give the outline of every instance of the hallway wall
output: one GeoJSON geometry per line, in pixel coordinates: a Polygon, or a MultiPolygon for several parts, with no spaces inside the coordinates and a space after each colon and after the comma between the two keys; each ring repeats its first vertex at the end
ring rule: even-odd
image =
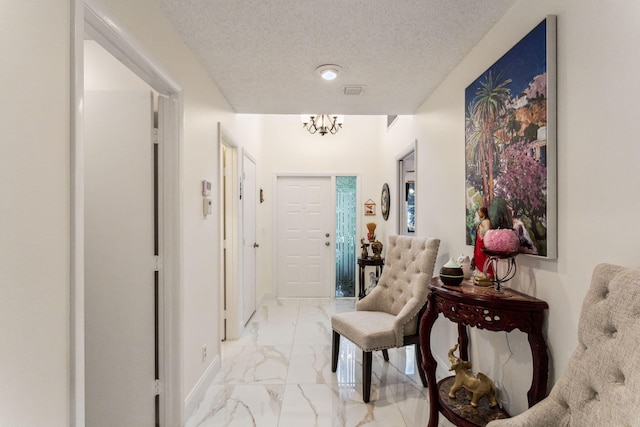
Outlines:
{"type": "Polygon", "coordinates": [[[167,70],[183,88],[184,100],[184,136],[182,150],[182,200],[183,322],[182,326],[183,348],[183,378],[182,391],[184,399],[191,392],[205,371],[219,354],[219,278],[220,264],[219,241],[219,209],[214,209],[214,214],[205,218],[202,213],[201,181],[205,179],[213,183],[212,200],[218,201],[219,178],[218,121],[222,124],[238,145],[256,145],[255,134],[249,133],[257,118],[250,116],[241,118],[236,115],[216,85],[211,80],[153,0],[141,0],[134,2],[126,0],[102,0],[106,7],[116,15],[131,33],[167,70]],[[206,343],[208,351],[205,362],[201,357],[202,347],[206,343]]]}
{"type": "Polygon", "coordinates": [[[11,426],[68,426],[70,401],[69,334],[69,220],[69,128],[70,50],[69,43],[70,13],[68,0],[53,0],[45,2],[25,2],[21,0],[3,1],[0,16],[0,49],[3,65],[0,69],[0,76],[3,83],[3,101],[0,107],[0,381],[0,424],[11,426]]]}
{"type": "MultiPolygon", "coordinates": [[[[1,106],[0,171],[0,296],[0,377],[3,383],[0,393],[0,425],[28,425],[69,426],[71,422],[70,321],[70,107],[69,100],[71,76],[70,69],[71,0],[54,0],[36,3],[10,0],[3,4],[0,16],[1,45],[5,65],[0,72],[5,82],[5,101],[1,106]]],[[[184,307],[182,322],[182,398],[186,398],[206,370],[219,356],[219,211],[205,219],[202,214],[201,180],[206,179],[213,183],[213,200],[218,198],[218,122],[222,123],[238,144],[257,145],[255,128],[260,129],[255,116],[238,117],[165,18],[153,0],[103,0],[103,4],[123,26],[167,71],[183,88],[184,109],[181,184],[183,197],[181,211],[183,283],[182,296],[184,307]],[[202,362],[201,346],[208,344],[208,357],[202,362]]]]}
{"type": "MultiPolygon", "coordinates": [[[[387,138],[389,143],[412,138],[418,138],[418,162],[417,225],[422,232],[442,237],[438,270],[443,262],[462,253],[472,255],[472,247],[465,245],[464,90],[474,79],[499,58],[548,14],[557,14],[558,42],[558,260],[548,260],[522,255],[518,257],[518,275],[508,285],[547,301],[550,307],[545,327],[550,353],[550,384],[562,374],[576,345],[578,317],[594,266],[602,261],[640,268],[636,247],[639,233],[635,227],[640,201],[635,195],[640,184],[637,168],[640,150],[636,135],[637,109],[635,105],[640,86],[636,71],[640,66],[640,2],[617,2],[615,8],[601,0],[542,0],[537,2],[519,1],[447,78],[419,109],[412,125],[396,124],[387,138]]],[[[474,370],[486,372],[506,389],[503,396],[512,414],[526,409],[526,393],[531,381],[531,356],[526,336],[518,331],[507,334],[482,331],[471,337],[474,370]]],[[[440,360],[448,367],[446,352],[455,341],[455,332],[450,323],[442,320],[435,324],[440,360]]]]}

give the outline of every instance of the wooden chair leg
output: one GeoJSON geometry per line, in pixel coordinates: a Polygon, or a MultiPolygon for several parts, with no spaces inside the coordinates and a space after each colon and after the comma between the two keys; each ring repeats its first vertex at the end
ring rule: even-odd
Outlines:
{"type": "Polygon", "coordinates": [[[387,349],[383,349],[382,351],[383,357],[386,362],[390,361],[389,360],[388,350],[387,349]]]}
{"type": "Polygon", "coordinates": [[[426,376],[424,370],[422,366],[423,362],[420,346],[418,343],[414,344],[415,350],[415,359],[418,371],[423,387],[427,388],[427,381],[426,376]]]}
{"type": "Polygon", "coordinates": [[[334,330],[333,332],[332,341],[332,372],[336,372],[337,368],[338,359],[339,353],[340,338],[340,334],[338,333],[334,330]]]}
{"type": "Polygon", "coordinates": [[[372,353],[370,352],[363,351],[363,400],[366,404],[370,401],[371,381],[372,359],[372,353]]]}

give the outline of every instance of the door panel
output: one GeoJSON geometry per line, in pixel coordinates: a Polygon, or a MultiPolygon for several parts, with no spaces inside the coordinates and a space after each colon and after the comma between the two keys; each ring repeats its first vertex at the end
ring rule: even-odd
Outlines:
{"type": "Polygon", "coordinates": [[[155,423],[155,395],[153,387],[155,377],[154,294],[154,276],[153,259],[154,237],[153,158],[152,129],[153,118],[152,97],[149,91],[110,92],[86,92],[84,102],[85,136],[85,327],[86,353],[86,425],[91,426],[149,426],[155,423]]]}
{"type": "Polygon", "coordinates": [[[256,192],[256,164],[246,154],[243,158],[243,247],[243,273],[242,302],[242,320],[246,324],[255,311],[256,307],[256,242],[256,205],[257,201],[256,192]]]}
{"type": "Polygon", "coordinates": [[[331,177],[278,177],[277,237],[276,253],[277,261],[277,275],[278,297],[331,297],[333,288],[332,284],[334,251],[333,240],[333,213],[331,198],[331,177]]]}

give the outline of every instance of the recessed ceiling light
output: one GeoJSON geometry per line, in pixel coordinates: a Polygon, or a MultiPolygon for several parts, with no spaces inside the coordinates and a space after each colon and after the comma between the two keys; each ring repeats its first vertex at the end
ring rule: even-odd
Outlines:
{"type": "Polygon", "coordinates": [[[337,77],[341,70],[341,67],[335,64],[325,64],[316,68],[316,70],[321,77],[325,80],[333,80],[337,77]]]}

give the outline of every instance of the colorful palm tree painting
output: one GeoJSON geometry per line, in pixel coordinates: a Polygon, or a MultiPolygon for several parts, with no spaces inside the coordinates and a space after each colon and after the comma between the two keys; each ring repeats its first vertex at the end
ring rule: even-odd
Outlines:
{"type": "Polygon", "coordinates": [[[548,225],[548,156],[552,155],[547,138],[548,120],[547,18],[465,89],[466,232],[466,244],[474,245],[476,228],[479,221],[477,210],[483,206],[488,207],[492,228],[515,228],[521,239],[522,252],[543,256],[547,256],[548,225]]]}

